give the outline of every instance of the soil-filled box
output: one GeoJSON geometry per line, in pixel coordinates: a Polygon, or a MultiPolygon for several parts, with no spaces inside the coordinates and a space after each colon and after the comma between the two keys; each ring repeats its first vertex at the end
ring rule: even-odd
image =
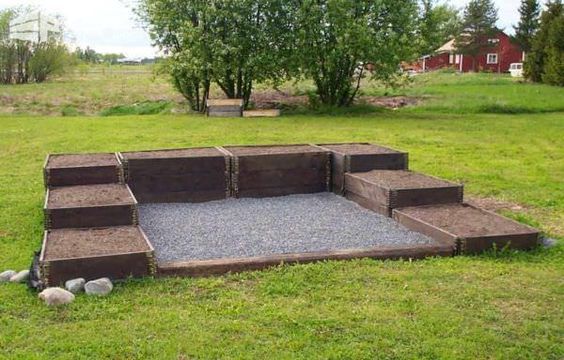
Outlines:
{"type": "Polygon", "coordinates": [[[328,191],[330,180],[330,153],[318,147],[309,145],[282,145],[278,146],[267,146],[225,147],[226,151],[232,155],[232,174],[231,181],[233,197],[267,197],[321,192],[328,191]]]}
{"type": "Polygon", "coordinates": [[[54,187],[80,185],[100,184],[111,183],[123,183],[124,180],[123,169],[119,160],[115,153],[99,153],[95,154],[53,154],[48,156],[45,162],[44,171],[44,179],[46,187],[54,187]]]}
{"type": "Polygon", "coordinates": [[[139,202],[143,203],[192,202],[199,202],[223,199],[229,195],[230,159],[228,155],[216,148],[191,148],[185,149],[162,150],[120,153],[119,155],[126,172],[126,180],[139,202]]]}
{"type": "Polygon", "coordinates": [[[451,203],[461,203],[463,198],[463,186],[430,176],[406,170],[375,170],[364,173],[345,173],[345,194],[347,198],[356,202],[365,207],[387,216],[391,216],[393,208],[451,203]]]}
{"type": "Polygon", "coordinates": [[[142,277],[154,274],[156,267],[153,247],[139,226],[119,226],[115,227],[88,229],[65,229],[49,230],[45,232],[42,250],[40,256],[40,274],[44,286],[58,286],[68,280],[81,277],[90,280],[102,277],[108,277],[113,280],[131,277],[142,277]]]}
{"type": "Polygon", "coordinates": [[[507,247],[515,249],[531,249],[538,245],[539,237],[539,231],[535,229],[491,212],[466,204],[444,204],[440,205],[395,209],[393,213],[394,219],[409,229],[419,232],[437,240],[452,241],[457,244],[457,251],[461,254],[475,254],[494,247],[500,249],[507,247]]]}
{"type": "Polygon", "coordinates": [[[88,228],[127,225],[136,225],[138,221],[137,201],[127,185],[119,184],[100,184],[98,185],[90,185],[72,186],[50,189],[47,193],[44,210],[45,216],[45,229],[73,228],[88,228]]]}
{"type": "Polygon", "coordinates": [[[337,194],[344,194],[344,177],[345,173],[353,172],[366,172],[372,170],[403,170],[408,169],[408,153],[373,144],[363,143],[350,143],[346,144],[322,144],[318,146],[331,151],[332,173],[332,179],[331,190],[337,194]]]}

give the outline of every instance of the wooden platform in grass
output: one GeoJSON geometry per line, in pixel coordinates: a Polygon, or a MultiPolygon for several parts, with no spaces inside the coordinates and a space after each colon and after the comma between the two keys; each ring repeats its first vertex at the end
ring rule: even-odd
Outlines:
{"type": "Polygon", "coordinates": [[[272,117],[279,117],[281,113],[279,109],[267,109],[263,110],[247,110],[243,111],[243,117],[247,118],[251,118],[272,117]]]}

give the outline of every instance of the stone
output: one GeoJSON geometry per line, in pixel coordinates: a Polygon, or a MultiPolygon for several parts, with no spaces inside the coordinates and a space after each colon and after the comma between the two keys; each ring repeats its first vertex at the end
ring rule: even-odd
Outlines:
{"type": "Polygon", "coordinates": [[[65,289],[70,292],[74,294],[75,294],[83,290],[86,282],[84,278],[78,278],[70,280],[69,280],[65,282],[65,289]]]}
{"type": "Polygon", "coordinates": [[[23,283],[27,281],[30,273],[29,270],[22,270],[10,278],[10,282],[17,283],[23,283]]]}
{"type": "Polygon", "coordinates": [[[1,273],[0,274],[0,282],[8,282],[11,278],[12,277],[17,274],[17,272],[13,270],[7,270],[1,273]]]}
{"type": "Polygon", "coordinates": [[[100,296],[105,296],[109,294],[113,289],[113,285],[109,278],[101,278],[99,279],[93,280],[86,283],[84,288],[87,295],[100,296]]]}
{"type": "Polygon", "coordinates": [[[75,298],[74,294],[66,290],[59,287],[51,287],[53,288],[48,288],[43,291],[37,296],[42,300],[49,306],[56,306],[65,305],[71,303],[75,298]]]}

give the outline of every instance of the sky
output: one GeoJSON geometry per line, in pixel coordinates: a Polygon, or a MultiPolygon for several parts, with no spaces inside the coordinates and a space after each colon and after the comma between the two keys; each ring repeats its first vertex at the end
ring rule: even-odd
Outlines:
{"type": "MultiPolygon", "coordinates": [[[[70,36],[67,36],[73,46],[90,47],[101,53],[122,53],[129,57],[153,57],[157,51],[151,45],[151,41],[148,35],[136,21],[131,8],[132,0],[0,0],[0,9],[8,7],[23,5],[30,5],[37,6],[47,12],[62,15],[64,19],[66,28],[70,36]]],[[[519,18],[518,9],[521,0],[493,0],[499,10],[499,19],[498,26],[504,29],[507,33],[512,33],[512,25],[517,23],[519,18]]],[[[450,0],[450,3],[462,9],[469,0],[450,0]]]]}

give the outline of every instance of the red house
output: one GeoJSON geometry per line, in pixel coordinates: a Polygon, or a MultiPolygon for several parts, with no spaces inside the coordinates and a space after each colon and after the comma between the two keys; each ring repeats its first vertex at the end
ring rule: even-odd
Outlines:
{"type": "Polygon", "coordinates": [[[434,55],[423,56],[420,61],[423,71],[430,71],[445,68],[452,68],[461,72],[480,71],[486,71],[500,73],[508,72],[510,64],[524,61],[524,53],[518,44],[514,43],[508,35],[500,30],[497,34],[488,39],[489,46],[485,46],[476,57],[468,55],[457,54],[455,46],[454,39],[446,43],[437,50],[434,55]]]}

